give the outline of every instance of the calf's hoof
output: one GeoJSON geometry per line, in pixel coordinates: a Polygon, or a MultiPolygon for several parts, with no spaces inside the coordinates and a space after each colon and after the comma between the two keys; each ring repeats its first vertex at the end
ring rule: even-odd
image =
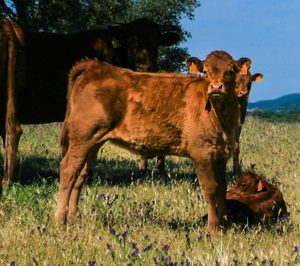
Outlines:
{"type": "Polygon", "coordinates": [[[66,225],[67,221],[67,218],[66,211],[61,211],[57,210],[55,214],[55,220],[58,225],[66,225]]]}
{"type": "Polygon", "coordinates": [[[209,225],[208,228],[208,232],[210,235],[215,237],[222,236],[224,232],[224,230],[221,226],[217,225],[209,225]]]}

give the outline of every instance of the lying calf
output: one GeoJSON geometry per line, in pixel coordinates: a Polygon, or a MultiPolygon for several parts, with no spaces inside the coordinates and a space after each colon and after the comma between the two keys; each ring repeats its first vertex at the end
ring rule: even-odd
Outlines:
{"type": "Polygon", "coordinates": [[[272,221],[276,221],[280,219],[287,218],[288,214],[282,192],[275,186],[270,183],[263,177],[251,172],[247,172],[240,176],[235,185],[226,192],[226,198],[228,213],[228,220],[237,223],[247,223],[250,225],[261,223],[266,223],[272,221]]]}
{"type": "MultiPolygon", "coordinates": [[[[234,186],[229,189],[226,193],[227,219],[228,223],[234,223],[251,226],[260,224],[264,224],[288,218],[288,214],[283,196],[280,190],[275,186],[271,184],[264,178],[254,173],[248,172],[241,175],[234,186]]],[[[202,218],[205,222],[207,219],[207,215],[202,218]]]]}

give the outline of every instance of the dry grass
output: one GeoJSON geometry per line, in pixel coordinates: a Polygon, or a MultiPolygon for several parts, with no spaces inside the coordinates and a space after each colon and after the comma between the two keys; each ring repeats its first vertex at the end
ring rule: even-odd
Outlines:
{"type": "MultiPolygon", "coordinates": [[[[42,126],[25,126],[21,142],[20,153],[21,162],[19,179],[5,194],[0,204],[0,265],[227,265],[300,265],[300,171],[299,167],[300,159],[300,123],[274,123],[250,117],[244,127],[242,137],[242,157],[244,169],[253,169],[266,175],[268,179],[280,186],[291,214],[289,222],[266,227],[241,230],[232,226],[221,238],[212,238],[204,232],[206,227],[200,217],[206,213],[206,208],[190,161],[183,158],[169,157],[167,161],[167,169],[170,175],[168,185],[161,182],[153,165],[146,179],[136,180],[133,172],[137,170],[137,157],[125,151],[107,144],[99,155],[99,159],[93,171],[95,177],[87,181],[80,202],[80,214],[77,221],[64,228],[56,226],[53,218],[55,209],[60,151],[58,144],[58,136],[61,124],[53,124],[42,126]]],[[[230,184],[232,178],[229,163],[227,176],[230,184]]]]}

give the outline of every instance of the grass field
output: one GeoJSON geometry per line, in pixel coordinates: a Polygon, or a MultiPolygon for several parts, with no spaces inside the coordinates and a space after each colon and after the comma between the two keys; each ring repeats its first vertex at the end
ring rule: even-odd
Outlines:
{"type": "MultiPolygon", "coordinates": [[[[0,205],[0,265],[192,265],[300,265],[300,123],[272,122],[257,118],[249,117],[243,127],[241,156],[244,170],[251,169],[263,174],[272,182],[278,185],[282,191],[290,213],[290,221],[266,227],[247,228],[242,230],[232,225],[222,237],[213,238],[205,232],[206,226],[200,218],[206,213],[206,207],[190,161],[184,158],[168,157],[167,168],[170,178],[167,184],[161,181],[152,161],[148,176],[141,180],[136,179],[138,157],[107,143],[99,154],[99,158],[93,169],[93,178],[88,179],[81,195],[79,215],[77,221],[69,224],[65,227],[55,226],[54,215],[56,206],[58,183],[58,170],[60,159],[60,151],[58,140],[61,124],[52,124],[41,126],[25,126],[20,145],[20,154],[19,177],[9,190],[6,190],[0,205]]],[[[232,182],[231,164],[229,162],[227,175],[229,186],[232,182]]]]}

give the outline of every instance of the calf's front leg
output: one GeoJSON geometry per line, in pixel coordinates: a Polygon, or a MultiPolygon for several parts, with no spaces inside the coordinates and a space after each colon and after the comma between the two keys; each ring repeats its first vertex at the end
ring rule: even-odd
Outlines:
{"type": "Polygon", "coordinates": [[[226,200],[225,202],[226,194],[226,159],[220,158],[217,156],[213,155],[214,158],[209,158],[197,159],[194,164],[198,179],[203,191],[204,197],[207,203],[208,213],[208,232],[213,235],[217,235],[221,233],[221,226],[223,222],[224,218],[226,214],[226,200]]]}

